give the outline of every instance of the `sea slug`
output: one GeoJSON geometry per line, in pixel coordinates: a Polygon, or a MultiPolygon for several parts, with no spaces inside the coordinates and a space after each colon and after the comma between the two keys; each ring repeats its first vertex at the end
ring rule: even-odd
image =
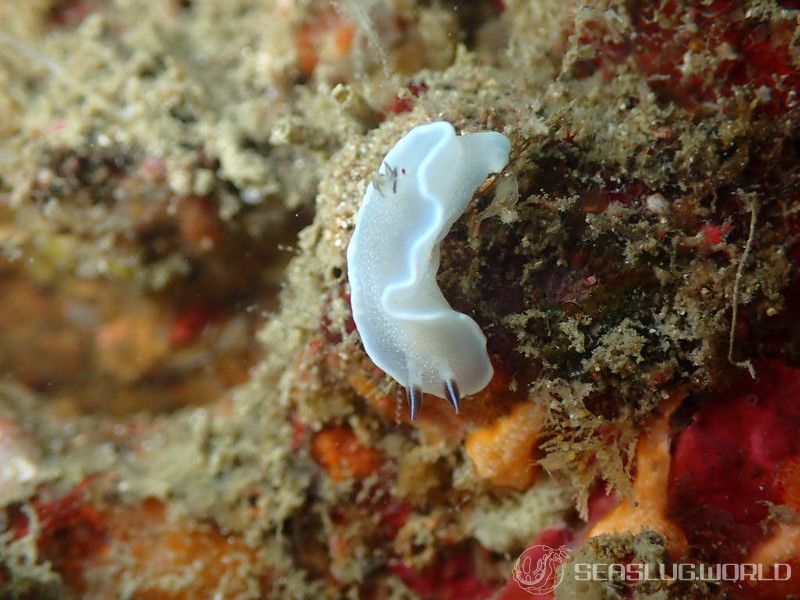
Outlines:
{"type": "Polygon", "coordinates": [[[505,135],[490,131],[461,135],[446,121],[417,126],[398,141],[386,156],[367,190],[356,218],[355,229],[347,250],[347,259],[353,317],[366,352],[375,364],[406,388],[411,417],[415,417],[425,392],[448,399],[457,413],[460,409],[460,394],[473,394],[485,388],[494,373],[487,353],[485,336],[472,318],[451,308],[437,284],[436,277],[440,262],[439,245],[453,224],[466,208],[475,191],[490,174],[500,172],[509,161],[510,143],[505,135]]]}

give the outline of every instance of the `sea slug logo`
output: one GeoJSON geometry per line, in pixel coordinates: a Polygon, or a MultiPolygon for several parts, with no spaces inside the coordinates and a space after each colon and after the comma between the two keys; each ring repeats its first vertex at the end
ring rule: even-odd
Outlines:
{"type": "Polygon", "coordinates": [[[559,567],[569,558],[570,552],[565,545],[557,548],[542,544],[532,546],[523,552],[514,564],[512,578],[520,588],[533,596],[547,595],[554,591],[562,581],[566,571],[570,571],[570,579],[576,581],[611,581],[630,586],[645,581],[677,581],[735,582],[788,581],[792,576],[792,566],[786,562],[769,565],[754,563],[721,563],[717,564],[695,563],[594,563],[574,562],[569,569],[559,567]]]}
{"type": "Polygon", "coordinates": [[[553,591],[560,583],[563,577],[563,572],[559,572],[558,567],[567,559],[569,552],[565,546],[554,548],[547,545],[534,545],[526,550],[517,560],[513,569],[512,576],[521,588],[531,594],[545,594],[553,591]]]}

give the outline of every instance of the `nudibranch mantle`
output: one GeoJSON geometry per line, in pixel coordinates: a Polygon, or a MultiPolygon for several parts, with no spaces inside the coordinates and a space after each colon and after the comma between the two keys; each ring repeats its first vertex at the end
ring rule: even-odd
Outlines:
{"type": "Polygon", "coordinates": [[[465,210],[476,190],[490,174],[500,172],[508,163],[511,143],[502,133],[490,131],[459,135],[448,122],[435,122],[416,127],[398,141],[385,157],[376,176],[367,188],[347,251],[352,313],[366,352],[375,364],[406,388],[413,418],[423,392],[446,398],[459,410],[459,392],[469,395],[482,390],[492,378],[493,370],[486,348],[486,338],[473,318],[451,309],[437,284],[436,277],[440,262],[439,245],[453,224],[465,210]]]}

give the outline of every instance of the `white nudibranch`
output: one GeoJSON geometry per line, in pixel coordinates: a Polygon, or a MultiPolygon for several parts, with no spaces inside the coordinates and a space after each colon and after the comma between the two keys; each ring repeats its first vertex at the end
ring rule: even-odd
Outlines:
{"type": "Polygon", "coordinates": [[[506,136],[492,131],[458,135],[448,122],[436,122],[416,127],[398,141],[385,157],[376,176],[367,188],[347,251],[347,259],[353,317],[366,352],[375,364],[406,388],[412,419],[415,415],[425,392],[447,399],[459,411],[460,393],[467,395],[478,392],[490,382],[493,370],[486,348],[486,338],[473,318],[451,309],[437,284],[436,277],[440,262],[439,245],[453,224],[465,210],[476,190],[490,174],[500,172],[509,161],[510,143],[506,136]]]}

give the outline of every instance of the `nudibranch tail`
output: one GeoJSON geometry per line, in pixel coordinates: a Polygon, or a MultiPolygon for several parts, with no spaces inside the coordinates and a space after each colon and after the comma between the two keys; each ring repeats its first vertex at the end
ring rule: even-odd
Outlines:
{"type": "Polygon", "coordinates": [[[457,219],[465,210],[476,190],[490,174],[500,172],[508,162],[511,142],[497,131],[458,135],[448,122],[436,122],[415,128],[397,142],[381,163],[378,177],[368,186],[347,252],[353,317],[366,352],[377,366],[407,387],[411,414],[416,415],[423,394],[428,393],[447,399],[458,413],[461,395],[475,394],[486,386],[494,373],[486,348],[486,338],[475,321],[467,315],[453,310],[437,285],[436,275],[439,265],[439,244],[457,219]]]}

